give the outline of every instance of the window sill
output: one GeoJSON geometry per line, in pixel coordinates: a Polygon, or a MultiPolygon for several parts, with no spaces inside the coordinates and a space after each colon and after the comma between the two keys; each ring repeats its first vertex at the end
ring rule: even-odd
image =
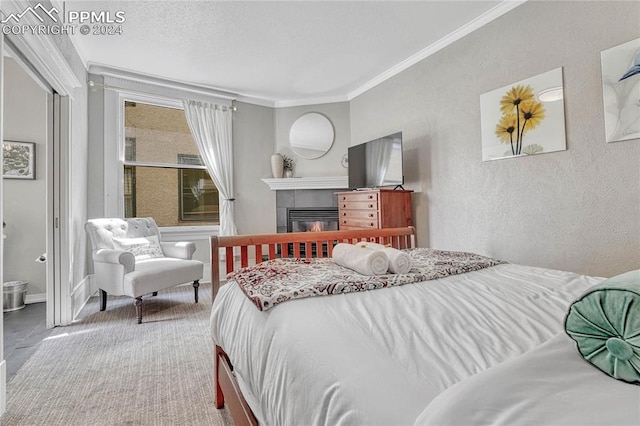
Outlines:
{"type": "Polygon", "coordinates": [[[218,235],[219,231],[219,225],[204,225],[202,226],[183,226],[163,227],[159,227],[162,236],[162,240],[172,242],[202,240],[208,240],[211,235],[218,235]]]}

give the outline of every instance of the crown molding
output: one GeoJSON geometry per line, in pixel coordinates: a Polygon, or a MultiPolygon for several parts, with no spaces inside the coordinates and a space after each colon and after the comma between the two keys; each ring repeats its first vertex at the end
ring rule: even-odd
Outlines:
{"type": "Polygon", "coordinates": [[[288,100],[283,100],[275,101],[274,106],[277,108],[289,107],[324,104],[344,102],[348,102],[349,100],[348,96],[344,95],[338,96],[324,97],[288,100]]]}
{"type": "Polygon", "coordinates": [[[349,100],[346,95],[341,95],[324,97],[308,98],[301,99],[277,100],[262,97],[258,97],[245,94],[241,95],[239,94],[236,99],[237,101],[244,102],[256,105],[265,106],[275,108],[281,108],[301,106],[315,105],[333,103],[348,102],[349,100]]]}
{"type": "Polygon", "coordinates": [[[446,47],[456,41],[478,29],[508,12],[525,3],[528,0],[504,0],[504,1],[482,15],[432,44],[419,52],[408,58],[379,75],[348,94],[347,100],[351,100],[421,61],[446,47]]]}
{"type": "Polygon", "coordinates": [[[275,108],[275,101],[271,99],[246,95],[238,95],[235,101],[266,107],[275,108]]]}

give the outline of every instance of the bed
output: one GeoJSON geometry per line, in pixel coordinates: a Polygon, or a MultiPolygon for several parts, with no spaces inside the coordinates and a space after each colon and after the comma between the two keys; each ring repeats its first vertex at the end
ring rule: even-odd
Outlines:
{"type": "MultiPolygon", "coordinates": [[[[497,412],[514,405],[509,399],[513,388],[505,385],[507,375],[524,396],[535,383],[536,372],[513,379],[513,370],[503,369],[543,348],[539,362],[553,364],[543,346],[561,338],[566,310],[577,297],[605,279],[572,273],[505,263],[435,279],[373,290],[287,301],[267,310],[259,310],[239,284],[243,271],[253,263],[276,262],[278,258],[331,257],[332,246],[341,242],[372,241],[402,249],[415,248],[415,228],[394,229],[297,233],[224,237],[212,237],[212,278],[215,297],[211,315],[211,336],[216,346],[215,361],[216,404],[219,409],[226,403],[236,424],[326,424],[513,424],[520,414],[513,409],[509,418],[473,417],[480,409],[463,410],[459,407],[472,407],[468,394],[491,394],[504,405],[497,412]],[[221,285],[224,273],[239,278],[221,285]],[[225,265],[222,274],[218,267],[221,261],[225,265]]],[[[640,401],[639,387],[605,377],[616,396],[605,410],[618,413],[619,424],[639,424],[637,406],[625,406],[629,401],[640,401]]],[[[585,363],[565,340],[561,348],[572,363],[585,363]]],[[[532,392],[532,397],[544,402],[543,394],[532,392]]],[[[521,404],[537,406],[536,400],[529,399],[521,404]]],[[[580,365],[592,369],[588,373],[602,374],[588,365],[580,365]]],[[[479,407],[490,407],[483,401],[479,407]]],[[[544,403],[538,409],[545,412],[544,403]]]]}

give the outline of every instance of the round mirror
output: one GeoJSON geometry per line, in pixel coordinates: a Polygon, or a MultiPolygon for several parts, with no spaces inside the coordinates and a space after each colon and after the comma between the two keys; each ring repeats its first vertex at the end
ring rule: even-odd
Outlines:
{"type": "Polygon", "coordinates": [[[332,146],[334,139],[334,129],[331,123],[327,117],[319,113],[311,112],[303,115],[295,121],[290,130],[290,144],[293,151],[302,158],[309,159],[315,159],[324,155],[332,146]]]}

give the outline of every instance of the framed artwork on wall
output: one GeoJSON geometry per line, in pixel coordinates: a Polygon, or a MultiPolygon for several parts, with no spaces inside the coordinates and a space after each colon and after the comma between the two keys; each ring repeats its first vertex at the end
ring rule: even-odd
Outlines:
{"type": "Polygon", "coordinates": [[[566,150],[562,68],[558,68],[530,78],[511,84],[481,95],[481,119],[482,153],[483,161],[526,156],[566,150]]]}
{"type": "Polygon", "coordinates": [[[27,142],[3,141],[3,177],[9,179],[27,179],[32,180],[36,178],[35,159],[36,155],[36,147],[35,143],[27,142]]]}
{"type": "Polygon", "coordinates": [[[604,112],[606,139],[607,143],[640,138],[640,38],[605,50],[601,54],[604,112]]]}

